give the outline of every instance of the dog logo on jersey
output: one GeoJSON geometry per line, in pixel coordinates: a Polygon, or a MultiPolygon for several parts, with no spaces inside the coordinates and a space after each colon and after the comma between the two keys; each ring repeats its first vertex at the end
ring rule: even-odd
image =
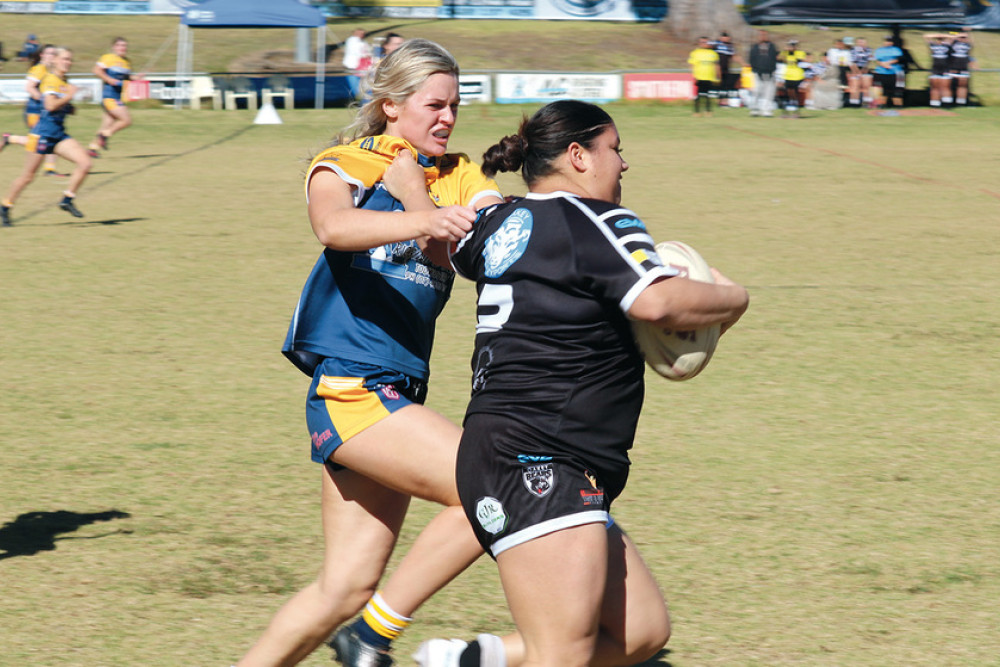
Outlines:
{"type": "Polygon", "coordinates": [[[485,260],[485,275],[490,278],[495,278],[501,275],[522,256],[526,249],[533,225],[533,216],[529,210],[518,207],[486,241],[484,249],[482,253],[485,260]]]}
{"type": "Polygon", "coordinates": [[[501,503],[498,499],[487,496],[479,499],[476,505],[476,516],[482,528],[491,534],[496,535],[505,530],[507,525],[508,517],[501,503]]]}
{"type": "Polygon", "coordinates": [[[525,466],[522,472],[522,480],[525,486],[532,495],[541,498],[548,494],[552,489],[554,485],[554,471],[552,463],[544,463],[544,464],[525,466]]]}

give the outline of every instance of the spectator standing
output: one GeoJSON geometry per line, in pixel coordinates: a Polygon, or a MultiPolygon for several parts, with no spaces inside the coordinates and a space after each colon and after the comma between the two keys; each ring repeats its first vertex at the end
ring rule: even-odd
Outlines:
{"type": "Polygon", "coordinates": [[[850,72],[850,52],[843,38],[839,38],[834,41],[834,45],[826,52],[826,61],[828,66],[834,69],[841,86],[846,90],[848,86],[848,76],[850,72]]]}
{"type": "Polygon", "coordinates": [[[770,40],[769,32],[761,29],[758,33],[758,41],[750,48],[748,59],[754,78],[754,84],[751,102],[751,115],[769,117],[773,115],[775,91],[775,71],[777,64],[777,48],[770,40]]]}
{"type": "Polygon", "coordinates": [[[362,28],[356,28],[344,43],[344,54],[342,60],[342,65],[348,72],[347,78],[351,99],[357,99],[361,92],[361,81],[366,76],[372,65],[372,50],[365,40],[367,32],[362,28]]]}
{"type": "Polygon", "coordinates": [[[967,100],[971,65],[973,61],[972,54],[972,40],[968,32],[959,32],[954,38],[951,44],[951,50],[949,60],[949,65],[951,76],[955,81],[955,104],[960,105],[967,105],[967,100]]]}
{"type": "Polygon", "coordinates": [[[387,56],[397,49],[405,40],[402,36],[395,32],[391,32],[386,35],[381,47],[379,57],[380,59],[387,56]]]}
{"type": "Polygon", "coordinates": [[[899,84],[901,78],[905,81],[902,64],[903,50],[894,44],[893,35],[886,35],[882,46],[875,50],[874,55],[876,86],[881,90],[876,104],[880,107],[886,107],[890,104],[902,108],[902,88],[899,84]]]}
{"type": "Polygon", "coordinates": [[[721,73],[719,61],[719,54],[711,48],[707,37],[699,37],[697,46],[689,55],[688,62],[691,66],[696,88],[694,100],[694,116],[702,116],[700,109],[704,105],[705,110],[704,115],[710,117],[712,113],[711,102],[711,95],[721,78],[721,73]]]}
{"type": "Polygon", "coordinates": [[[737,54],[729,33],[723,32],[714,43],[713,47],[719,57],[720,83],[718,87],[718,96],[722,101],[719,105],[729,104],[731,100],[737,97],[736,90],[736,83],[738,75],[731,72],[731,65],[734,61],[739,64],[741,60],[737,54]]]}
{"type": "Polygon", "coordinates": [[[928,33],[923,36],[928,46],[931,57],[931,70],[929,75],[930,99],[930,106],[939,107],[943,104],[951,104],[953,100],[951,91],[952,81],[950,74],[950,60],[951,48],[949,35],[942,33],[928,33]]]}
{"type": "Polygon", "coordinates": [[[859,37],[851,51],[850,57],[849,92],[849,103],[853,106],[869,105],[872,101],[871,90],[873,79],[871,68],[873,53],[865,38],[859,37]]]}

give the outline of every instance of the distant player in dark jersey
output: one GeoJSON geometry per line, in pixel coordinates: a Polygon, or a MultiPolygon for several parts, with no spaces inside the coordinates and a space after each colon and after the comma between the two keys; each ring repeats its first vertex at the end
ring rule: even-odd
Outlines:
{"type": "Polygon", "coordinates": [[[850,52],[850,60],[848,80],[849,90],[849,104],[853,106],[870,105],[873,101],[871,90],[873,79],[871,69],[873,53],[865,38],[858,38],[850,52]]]}
{"type": "Polygon", "coordinates": [[[955,95],[955,104],[960,105],[966,105],[968,100],[969,79],[973,61],[972,54],[973,45],[970,33],[964,31],[956,34],[951,43],[951,49],[949,59],[949,68],[951,77],[954,81],[955,95]]]}
{"type": "Polygon", "coordinates": [[[129,82],[132,76],[132,64],[127,55],[128,42],[123,36],[113,40],[111,52],[102,55],[94,66],[92,72],[102,80],[102,98],[101,103],[103,111],[101,124],[93,142],[89,146],[89,152],[92,157],[98,157],[100,149],[106,150],[109,146],[109,140],[113,135],[132,125],[132,118],[127,107],[129,82]]]}
{"type": "MultiPolygon", "coordinates": [[[[626,485],[631,447],[643,399],[644,362],[633,340],[630,320],[646,320],[679,331],[719,324],[728,329],[747,307],[747,291],[714,271],[717,284],[691,282],[662,264],[641,219],[620,204],[622,173],[627,169],[614,121],[599,107],[580,101],[557,101],[546,106],[484,154],[484,173],[520,170],[531,192],[526,196],[487,210],[453,253],[452,262],[458,274],[476,281],[479,303],[472,392],[457,462],[458,487],[462,503],[483,547],[497,562],[506,598],[519,633],[502,641],[507,665],[633,665],[652,657],[666,642],[671,631],[668,610],[654,578],[625,531],[609,517],[611,504],[626,485]]],[[[481,637],[467,647],[454,640],[429,640],[418,650],[417,661],[424,666],[483,665],[481,637]]]]}
{"type": "Polygon", "coordinates": [[[931,65],[928,77],[930,89],[930,106],[939,107],[943,104],[952,104],[952,81],[950,73],[951,36],[943,33],[928,33],[923,36],[927,43],[931,57],[931,65]]]}
{"type": "Polygon", "coordinates": [[[412,39],[381,61],[373,79],[372,100],[361,108],[346,137],[314,158],[305,179],[309,221],[324,249],[304,286],[282,350],[288,358],[313,379],[305,402],[312,460],[322,465],[322,512],[325,548],[319,577],[285,604],[239,665],[292,665],[304,659],[340,625],[365,608],[364,619],[336,634],[334,645],[343,664],[390,665],[387,647],[408,623],[411,611],[483,553],[459,505],[454,473],[460,428],[424,405],[435,322],[450,294],[454,274],[448,268],[447,242],[459,240],[472,227],[476,208],[502,201],[495,183],[464,155],[446,152],[459,108],[458,65],[447,51],[428,40],[412,39]],[[448,506],[427,527],[399,568],[399,577],[375,593],[401,529],[412,495],[448,506]],[[411,564],[418,574],[406,576],[411,564]]]}
{"type": "MultiPolygon", "coordinates": [[[[11,209],[21,193],[33,180],[45,157],[54,154],[73,162],[75,167],[58,207],[76,217],[84,217],[73,202],[77,191],[91,169],[91,160],[81,145],[66,132],[65,117],[74,112],[72,101],[78,88],[68,82],[66,78],[73,62],[72,51],[66,48],[56,47],[50,66],[39,84],[42,106],[38,121],[33,126],[25,144],[25,149],[28,153],[22,173],[13,181],[6,197],[0,204],[0,216],[3,226],[11,226],[11,209]]],[[[0,151],[7,143],[6,135],[0,145],[0,151]]]]}

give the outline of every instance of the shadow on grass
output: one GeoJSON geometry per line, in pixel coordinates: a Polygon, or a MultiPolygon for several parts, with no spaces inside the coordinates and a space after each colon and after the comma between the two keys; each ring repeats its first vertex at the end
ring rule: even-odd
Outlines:
{"type": "Polygon", "coordinates": [[[129,513],[116,510],[94,513],[82,513],[61,510],[52,512],[28,512],[20,515],[13,521],[5,523],[0,529],[0,560],[21,556],[31,556],[43,551],[55,551],[57,541],[69,539],[95,539],[115,534],[131,532],[124,530],[117,530],[99,535],[84,537],[57,537],[62,534],[75,532],[78,528],[97,522],[131,517],[129,513]]]}
{"type": "Polygon", "coordinates": [[[67,226],[109,225],[116,225],[124,223],[134,222],[147,220],[149,218],[132,217],[134,218],[125,218],[98,220],[84,220],[70,221],[59,223],[60,225],[67,226]]]}
{"type": "Polygon", "coordinates": [[[648,660],[638,664],[634,667],[672,667],[672,664],[667,659],[672,650],[668,649],[661,649],[657,654],[648,660]]]}

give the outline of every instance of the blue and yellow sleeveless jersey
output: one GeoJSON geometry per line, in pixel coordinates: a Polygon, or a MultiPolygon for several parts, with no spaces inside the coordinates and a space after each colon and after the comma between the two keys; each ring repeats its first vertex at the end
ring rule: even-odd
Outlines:
{"type": "MultiPolygon", "coordinates": [[[[41,80],[49,73],[45,66],[40,63],[31,67],[28,71],[26,76],[27,80],[32,81],[40,85],[41,80]]],[[[41,114],[42,108],[41,97],[37,100],[29,97],[26,103],[24,113],[30,115],[32,114],[37,115],[41,114]]]]}
{"type": "MultiPolygon", "coordinates": [[[[436,320],[450,295],[454,275],[450,270],[434,265],[423,254],[415,241],[405,241],[354,253],[326,248],[315,265],[303,289],[283,346],[283,353],[310,377],[321,358],[335,357],[390,369],[426,381],[436,320]]],[[[407,141],[381,134],[324,150],[312,161],[306,179],[307,197],[310,178],[320,169],[330,169],[353,188],[355,207],[372,210],[403,211],[402,205],[380,184],[383,172],[402,149],[409,149],[424,168],[429,195],[438,206],[471,205],[488,196],[502,197],[494,181],[484,176],[479,166],[462,154],[448,154],[435,159],[420,155],[407,141]]]]}
{"type": "Polygon", "coordinates": [[[113,53],[106,53],[98,59],[97,65],[103,69],[107,75],[122,82],[121,88],[104,83],[102,90],[102,97],[105,99],[123,100],[123,95],[126,91],[127,82],[131,76],[132,66],[130,60],[126,58],[113,53]]]}
{"type": "MultiPolygon", "coordinates": [[[[65,118],[69,111],[69,105],[65,105],[54,111],[45,110],[44,103],[38,123],[31,129],[31,134],[47,137],[59,137],[65,133],[65,118]]],[[[65,97],[68,93],[68,84],[66,80],[52,73],[47,73],[38,85],[43,99],[48,95],[54,95],[60,98],[65,97]]]]}

